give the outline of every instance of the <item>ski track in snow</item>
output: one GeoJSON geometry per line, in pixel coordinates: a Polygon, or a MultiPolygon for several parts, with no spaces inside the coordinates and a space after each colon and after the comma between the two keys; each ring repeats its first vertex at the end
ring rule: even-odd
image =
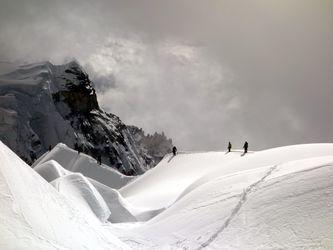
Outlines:
{"type": "Polygon", "coordinates": [[[213,242],[214,242],[219,235],[228,227],[230,223],[233,219],[238,213],[246,201],[248,196],[253,192],[255,192],[257,187],[262,183],[264,182],[266,178],[272,174],[274,170],[279,166],[277,165],[272,166],[269,170],[261,179],[247,187],[243,192],[238,203],[232,211],[230,215],[219,229],[210,237],[204,242],[200,244],[200,247],[196,250],[200,250],[207,247],[213,242]]]}
{"type": "Polygon", "coordinates": [[[229,197],[221,199],[221,200],[214,201],[209,203],[207,203],[204,205],[202,205],[191,208],[191,210],[195,210],[203,208],[209,207],[218,203],[224,202],[231,199],[238,197],[240,197],[244,194],[236,194],[238,195],[233,195],[229,197]]]}

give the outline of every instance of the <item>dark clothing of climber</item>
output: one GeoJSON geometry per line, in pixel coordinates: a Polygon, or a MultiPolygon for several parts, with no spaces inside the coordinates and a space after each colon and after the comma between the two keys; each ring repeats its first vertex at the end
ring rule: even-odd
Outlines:
{"type": "Polygon", "coordinates": [[[228,144],[228,152],[231,152],[232,145],[230,141],[228,144]]]}
{"type": "Polygon", "coordinates": [[[173,155],[176,156],[177,152],[177,148],[174,146],[172,149],[173,155]]]}
{"type": "Polygon", "coordinates": [[[244,154],[246,154],[248,150],[248,143],[246,140],[243,147],[244,150],[244,154]]]}

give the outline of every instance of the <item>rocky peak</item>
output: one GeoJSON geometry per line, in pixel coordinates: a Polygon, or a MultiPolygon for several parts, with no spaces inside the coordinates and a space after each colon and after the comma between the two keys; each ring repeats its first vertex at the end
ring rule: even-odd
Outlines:
{"type": "MultiPolygon", "coordinates": [[[[152,141],[148,139],[141,140],[137,133],[133,133],[116,115],[105,112],[99,107],[94,86],[88,75],[77,62],[74,61],[63,65],[54,65],[48,62],[26,65],[11,73],[0,76],[0,139],[25,160],[30,163],[53,146],[61,142],[71,147],[88,154],[108,165],[130,175],[142,173],[157,163],[156,157],[150,154],[151,150],[144,145],[143,141],[152,141]]],[[[171,144],[163,143],[167,148],[171,144]]]]}
{"type": "Polygon", "coordinates": [[[84,114],[88,113],[93,110],[98,110],[99,107],[95,90],[93,84],[90,80],[88,75],[81,67],[76,61],[72,61],[61,68],[62,72],[58,70],[58,74],[56,77],[57,85],[60,86],[59,90],[52,94],[53,99],[56,104],[60,102],[64,102],[69,106],[71,113],[80,113],[84,114]]]}

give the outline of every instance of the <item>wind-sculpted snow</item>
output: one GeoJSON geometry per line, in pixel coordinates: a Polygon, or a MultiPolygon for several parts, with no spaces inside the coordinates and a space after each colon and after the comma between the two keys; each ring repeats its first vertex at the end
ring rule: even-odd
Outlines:
{"type": "Polygon", "coordinates": [[[71,249],[79,249],[85,247],[89,249],[113,249],[127,245],[134,249],[333,249],[333,144],[310,144],[277,148],[243,155],[239,150],[231,152],[181,153],[175,156],[167,155],[156,168],[133,180],[119,191],[111,188],[91,178],[64,168],[60,165],[77,166],[86,164],[86,160],[79,161],[75,158],[88,157],[67,149],[64,145],[60,145],[37,161],[35,169],[47,180],[60,176],[52,182],[57,189],[51,186],[33,171],[4,146],[0,148],[0,155],[11,168],[0,165],[0,249],[28,247],[32,249],[58,247],[67,247],[71,249]],[[78,242],[77,230],[80,230],[81,241],[78,242]],[[60,228],[72,234],[67,236],[60,228]],[[113,223],[105,222],[106,218],[113,223]]]}
{"type": "Polygon", "coordinates": [[[65,170],[59,163],[54,160],[50,160],[45,162],[44,162],[35,167],[34,170],[42,176],[46,181],[50,182],[62,176],[69,174],[69,171],[65,170]]]}
{"type": "Polygon", "coordinates": [[[176,200],[180,193],[200,177],[208,172],[221,167],[222,162],[227,162],[239,157],[239,153],[233,154],[225,154],[225,152],[209,152],[207,153],[180,153],[175,157],[171,154],[166,155],[162,161],[154,168],[148,171],[143,175],[137,178],[127,185],[120,189],[120,193],[126,198],[135,206],[139,207],[143,207],[150,210],[158,210],[163,209],[171,205],[176,200]]]}
{"type": "MultiPolygon", "coordinates": [[[[92,179],[90,179],[90,181],[98,191],[103,198],[106,204],[111,212],[111,214],[108,219],[109,221],[114,223],[125,222],[133,222],[137,221],[136,217],[129,211],[129,207],[132,206],[125,200],[124,200],[118,191],[102,184],[92,179]]],[[[133,207],[132,210],[136,210],[133,207]]]]}
{"type": "Polygon", "coordinates": [[[53,160],[57,162],[64,168],[72,172],[78,172],[84,175],[102,183],[112,188],[120,188],[134,178],[132,177],[126,176],[115,170],[103,164],[101,165],[97,164],[97,161],[91,157],[85,154],[81,153],[79,154],[75,151],[69,148],[63,144],[59,144],[51,150],[52,151],[45,154],[34,163],[33,168],[41,168],[41,165],[48,161],[53,160]]]}
{"type": "MultiPolygon", "coordinates": [[[[133,232],[143,235],[149,240],[162,246],[167,245],[174,248],[191,249],[333,249],[333,156],[320,156],[322,157],[311,158],[235,172],[231,174],[223,175],[215,174],[214,178],[195,188],[164,211],[143,225],[132,230],[133,232]]],[[[318,154],[325,154],[325,147],[330,145],[311,145],[307,147],[301,146],[303,150],[312,148],[318,154]],[[322,147],[321,153],[315,148],[322,147]]],[[[282,148],[274,152],[287,151],[291,148],[282,148]]],[[[258,166],[262,159],[258,158],[258,166]]],[[[253,164],[254,160],[248,160],[253,164]]],[[[250,168],[254,167],[249,164],[250,168]]]]}
{"type": "MultiPolygon", "coordinates": [[[[156,207],[164,207],[163,211],[143,224],[133,228],[130,232],[144,236],[146,240],[154,243],[156,249],[166,246],[177,249],[316,249],[331,249],[333,245],[333,212],[333,181],[333,144],[309,144],[277,148],[258,152],[252,152],[242,156],[240,151],[235,151],[228,154],[219,152],[180,154],[174,157],[168,156],[156,167],[124,187],[121,191],[131,204],[141,206],[146,205],[147,212],[156,207]]],[[[139,243],[136,248],[146,249],[139,243]]]]}
{"type": "Polygon", "coordinates": [[[243,157],[241,151],[234,151],[230,153],[220,152],[192,153],[179,153],[175,158],[171,155],[167,155],[155,168],[150,170],[127,185],[120,189],[121,194],[126,198],[135,206],[142,207],[149,209],[159,209],[166,208],[173,204],[175,201],[201,185],[212,180],[217,177],[266,166],[271,166],[290,161],[307,158],[330,155],[333,151],[333,144],[308,144],[304,145],[299,145],[277,148],[256,152],[250,152],[243,157]]]}
{"type": "MultiPolygon", "coordinates": [[[[62,164],[68,164],[69,160],[78,155],[69,153],[70,150],[64,145],[58,145],[50,153],[46,154],[40,159],[36,163],[34,170],[42,176],[46,181],[51,182],[54,187],[61,193],[73,202],[74,205],[78,206],[82,209],[91,211],[102,221],[108,220],[115,223],[124,222],[132,222],[137,221],[136,217],[129,212],[128,207],[130,207],[126,200],[123,199],[117,190],[111,188],[91,178],[87,178],[81,174],[72,172],[64,168],[55,160],[46,160],[51,158],[59,160],[62,164]],[[65,154],[59,154],[63,157],[55,157],[55,152],[59,148],[63,150],[65,154]],[[68,154],[66,158],[66,153],[68,154]]],[[[122,176],[119,172],[118,175],[113,175],[111,179],[117,183],[117,178],[122,178],[122,176]]],[[[82,157],[91,158],[82,154],[78,157],[82,157]]],[[[132,210],[137,211],[133,207],[132,210]]],[[[98,169],[99,165],[95,167],[98,169]]]]}
{"type": "Polygon", "coordinates": [[[91,211],[86,211],[86,213],[93,212],[98,219],[104,222],[108,219],[111,213],[108,207],[103,198],[93,185],[92,185],[88,179],[81,174],[77,173],[72,173],[58,178],[50,183],[62,194],[71,201],[73,205],[77,206],[79,210],[83,210],[84,211],[89,209],[91,211]]]}
{"type": "Polygon", "coordinates": [[[0,249],[127,249],[127,246],[109,232],[104,229],[98,220],[89,214],[79,210],[69,201],[48,183],[1,142],[0,143],[0,245],[0,249]]]}

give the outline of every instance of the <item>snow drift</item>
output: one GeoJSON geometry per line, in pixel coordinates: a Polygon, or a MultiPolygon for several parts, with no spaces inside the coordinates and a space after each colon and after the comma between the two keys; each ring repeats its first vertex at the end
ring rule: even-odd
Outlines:
{"type": "Polygon", "coordinates": [[[103,229],[99,221],[91,214],[79,210],[60,194],[48,183],[10,150],[0,141],[0,219],[0,249],[66,249],[126,249],[127,246],[109,232],[103,229]]]}
{"type": "MultiPolygon", "coordinates": [[[[63,168],[72,172],[78,172],[99,182],[103,184],[112,188],[120,188],[134,178],[132,177],[126,176],[116,170],[109,167],[103,164],[99,165],[94,158],[82,153],[79,154],[75,151],[66,146],[65,144],[59,143],[50,151],[41,156],[32,166],[38,171],[42,164],[51,160],[58,162],[63,168]]],[[[55,167],[54,171],[58,171],[55,167]]]]}
{"type": "Polygon", "coordinates": [[[135,208],[132,208],[130,204],[122,197],[118,191],[102,184],[92,179],[90,179],[90,181],[98,191],[103,198],[106,203],[106,204],[111,212],[111,214],[109,218],[109,221],[114,223],[125,222],[132,222],[137,221],[137,219],[129,210],[135,211],[135,208]]]}
{"type": "Polygon", "coordinates": [[[180,153],[175,157],[168,155],[154,168],[148,171],[144,175],[140,176],[127,185],[120,189],[120,193],[126,198],[135,206],[142,207],[149,209],[160,209],[165,208],[173,204],[177,199],[201,185],[218,177],[238,172],[266,166],[270,166],[290,161],[307,158],[330,155],[333,153],[333,144],[307,144],[305,145],[299,145],[276,148],[257,152],[250,152],[242,158],[242,151],[234,151],[230,153],[220,152],[192,153],[180,153]]]}
{"type": "Polygon", "coordinates": [[[94,213],[97,218],[104,222],[108,219],[111,213],[103,198],[93,185],[81,174],[76,173],[72,173],[58,178],[50,183],[58,190],[58,191],[71,201],[72,204],[78,207],[79,210],[91,210],[86,212],[90,213],[90,211],[94,213]]]}
{"type": "MultiPolygon", "coordinates": [[[[242,157],[240,152],[233,152],[229,154],[216,153],[180,154],[171,160],[166,157],[157,168],[152,170],[123,188],[122,192],[132,204],[145,204],[149,209],[164,206],[165,210],[147,222],[132,229],[131,232],[145,236],[145,239],[155,243],[160,247],[196,249],[333,249],[333,166],[333,144],[310,144],[277,148],[249,154],[242,157]],[[192,169],[191,181],[186,181],[189,170],[192,169]],[[164,190],[168,186],[171,190],[171,194],[164,190]],[[147,187],[142,184],[147,177],[147,187]],[[154,197],[162,196],[155,202],[154,197]],[[205,167],[205,171],[197,170],[205,167]],[[166,184],[171,182],[173,186],[166,184]]],[[[145,249],[137,243],[136,248],[145,249]]]]}
{"type": "Polygon", "coordinates": [[[56,190],[26,165],[4,145],[0,143],[0,155],[3,160],[0,165],[0,248],[18,248],[27,247],[34,249],[56,248],[89,249],[110,249],[131,247],[135,249],[333,249],[333,144],[319,144],[297,145],[254,152],[244,155],[239,151],[230,152],[181,153],[176,156],[167,155],[156,168],[152,169],[123,186],[119,191],[81,173],[71,173],[73,169],[85,169],[82,165],[90,161],[88,157],[67,149],[64,145],[59,145],[49,153],[44,155],[36,164],[35,169],[46,179],[56,185],[56,190]],[[107,216],[109,221],[122,223],[105,223],[107,216]],[[78,161],[81,156],[87,160],[78,161]]]}
{"type": "Polygon", "coordinates": [[[290,162],[285,164],[263,167],[240,172],[225,176],[221,176],[193,190],[165,211],[143,226],[135,230],[161,245],[167,244],[179,248],[202,249],[307,249],[331,249],[333,245],[333,229],[332,225],[333,219],[333,156],[328,156],[290,162]]]}
{"type": "MultiPolygon", "coordinates": [[[[81,209],[90,210],[102,221],[108,220],[115,223],[124,222],[137,221],[136,217],[128,211],[129,204],[121,196],[118,191],[107,186],[91,178],[87,178],[80,173],[75,173],[65,169],[55,160],[46,160],[50,158],[60,160],[63,164],[67,164],[67,168],[71,169],[68,165],[68,161],[72,156],[90,159],[90,157],[84,154],[77,155],[77,153],[73,154],[73,151],[64,145],[58,144],[53,151],[43,155],[36,163],[34,170],[41,175],[44,179],[52,184],[59,192],[72,201],[73,204],[81,209]],[[54,153],[54,151],[58,151],[59,147],[62,149],[60,154],[54,153]]],[[[121,183],[123,175],[114,171],[113,169],[110,169],[112,176],[108,175],[105,177],[110,177],[110,184],[121,183]]],[[[74,164],[80,164],[81,169],[86,161],[78,161],[74,164]]],[[[102,166],[95,164],[96,171],[102,166]]]]}
{"type": "Polygon", "coordinates": [[[59,163],[54,160],[51,160],[44,162],[35,167],[34,170],[38,173],[48,182],[50,182],[62,176],[64,176],[70,173],[70,172],[63,168],[59,163]]]}

